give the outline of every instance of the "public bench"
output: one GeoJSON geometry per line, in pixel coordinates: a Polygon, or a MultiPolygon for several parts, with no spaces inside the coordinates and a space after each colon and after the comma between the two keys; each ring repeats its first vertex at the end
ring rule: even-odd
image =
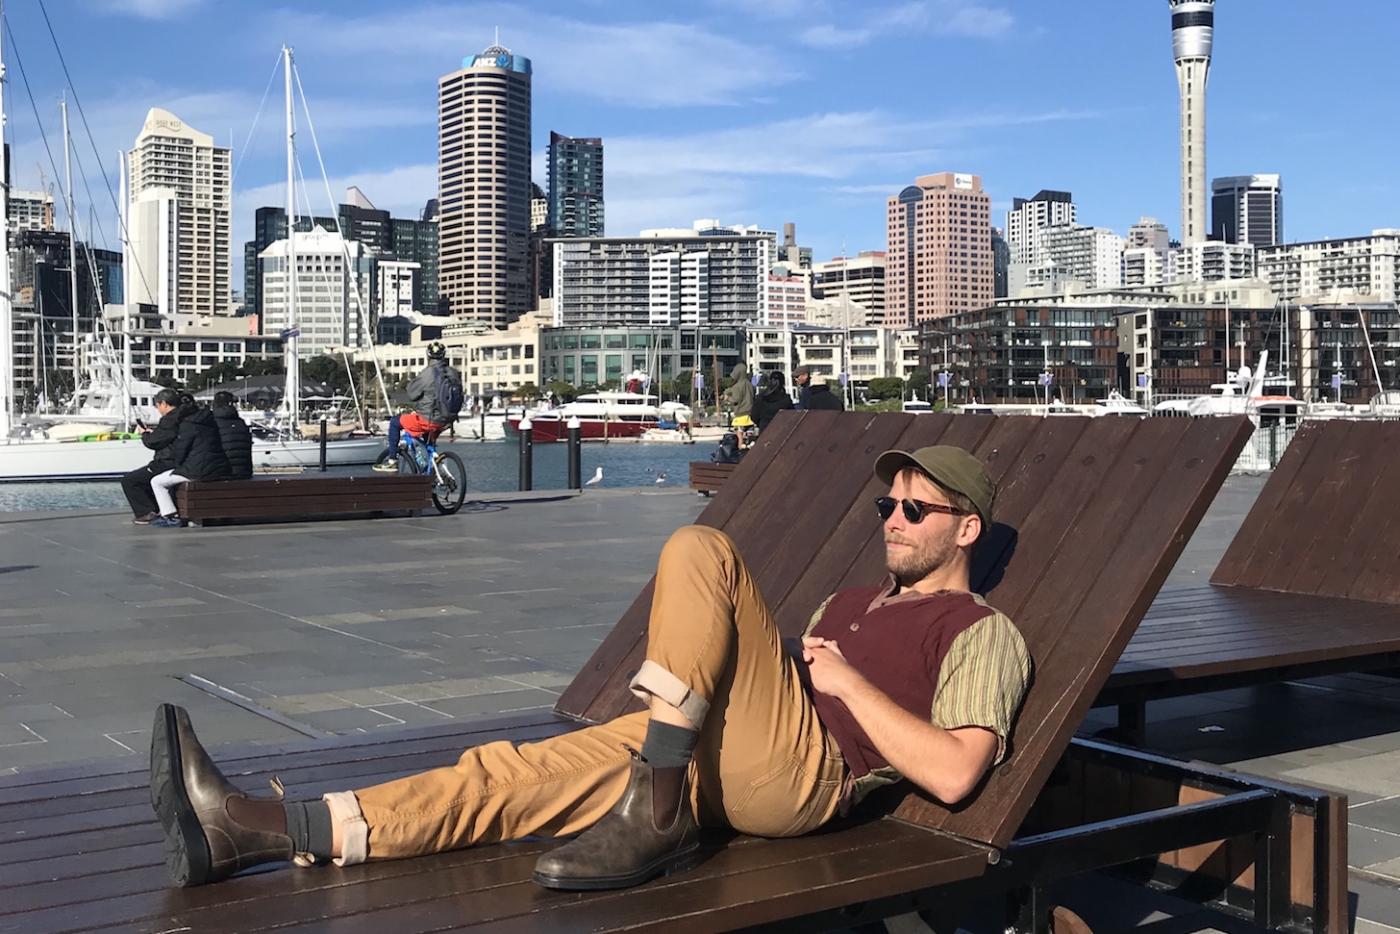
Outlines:
{"type": "MultiPolygon", "coordinates": [[[[884,797],[877,811],[806,837],[774,841],[722,835],[709,841],[711,856],[696,869],[623,892],[573,893],[544,890],[529,880],[535,858],[555,842],[531,841],[338,870],[264,872],[198,890],[169,889],[142,771],[84,770],[0,780],[0,930],[53,931],[112,926],[146,930],[253,931],[265,929],[416,932],[453,929],[698,931],[842,927],[921,908],[950,913],[967,897],[1007,893],[1018,930],[1046,931],[1050,915],[1044,887],[1061,876],[1134,861],[1162,880],[1173,871],[1214,880],[1205,900],[1274,929],[1345,930],[1345,798],[1216,772],[1070,737],[1249,434],[1245,419],[1173,420],[1052,419],[811,413],[781,413],[698,520],[734,538],[785,635],[797,634],[816,605],[833,589],[878,580],[883,563],[870,463],[883,449],[941,443],[964,445],[982,457],[1000,486],[996,523],[979,554],[973,584],[1017,621],[1036,663],[1035,677],[1011,739],[1011,754],[969,802],[952,810],[905,788],[884,797]]],[[[312,749],[215,751],[234,781],[254,789],[275,769],[300,794],[357,786],[455,761],[461,746],[500,738],[531,740],[635,708],[626,684],[642,657],[652,584],[647,586],[551,711],[485,725],[450,724],[429,730],[344,740],[312,749]]]]}
{"type": "Polygon", "coordinates": [[[1129,738],[1141,740],[1147,701],[1292,679],[1400,667],[1400,458],[1400,423],[1335,420],[1303,424],[1213,573],[1209,584],[1176,588],[1158,595],[1096,702],[1119,707],[1120,730],[1129,738]]]}
{"type": "Polygon", "coordinates": [[[739,464],[721,464],[705,461],[697,461],[689,463],[689,486],[706,497],[710,496],[722,488],[733,474],[739,464]]]}
{"type": "Polygon", "coordinates": [[[362,476],[300,476],[256,478],[247,480],[186,483],[176,488],[176,504],[180,516],[194,524],[205,525],[227,520],[281,520],[330,516],[379,515],[412,513],[431,506],[431,477],[415,475],[411,476],[373,474],[362,476]]]}

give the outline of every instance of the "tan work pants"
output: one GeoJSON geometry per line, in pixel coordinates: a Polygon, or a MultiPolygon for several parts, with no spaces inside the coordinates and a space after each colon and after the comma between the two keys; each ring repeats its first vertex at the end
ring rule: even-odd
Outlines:
{"type": "MultiPolygon", "coordinates": [[[[837,812],[846,768],[834,741],[823,727],[799,679],[797,663],[784,653],[774,621],[733,543],[722,532],[693,525],[676,531],[662,550],[649,625],[647,659],[632,683],[632,690],[644,699],[654,695],[678,708],[703,729],[693,762],[692,804],[701,822],[771,837],[799,835],[819,827],[837,812]]],[[[365,789],[325,796],[343,839],[342,865],[373,858],[398,858],[526,837],[567,835],[586,829],[607,813],[625,791],[631,762],[625,746],[641,748],[649,716],[641,712],[542,741],[517,745],[502,740],[464,751],[459,763],[365,789]]]]}

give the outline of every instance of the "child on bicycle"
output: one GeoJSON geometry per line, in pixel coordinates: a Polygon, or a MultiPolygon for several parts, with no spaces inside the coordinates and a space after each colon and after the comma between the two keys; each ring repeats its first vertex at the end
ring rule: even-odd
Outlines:
{"type": "Polygon", "coordinates": [[[427,345],[428,364],[408,385],[408,398],[414,410],[390,417],[387,435],[388,446],[387,457],[372,467],[376,472],[398,472],[397,459],[401,433],[405,430],[431,441],[445,428],[455,420],[463,404],[463,386],[460,373],[447,363],[446,347],[441,342],[435,341],[427,345]]]}

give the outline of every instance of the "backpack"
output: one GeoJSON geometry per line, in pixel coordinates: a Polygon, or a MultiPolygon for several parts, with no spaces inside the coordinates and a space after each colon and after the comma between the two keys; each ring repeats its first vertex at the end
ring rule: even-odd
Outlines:
{"type": "Polygon", "coordinates": [[[464,405],[464,394],[461,380],[450,373],[443,367],[437,367],[435,375],[437,407],[449,420],[455,420],[464,405]]]}

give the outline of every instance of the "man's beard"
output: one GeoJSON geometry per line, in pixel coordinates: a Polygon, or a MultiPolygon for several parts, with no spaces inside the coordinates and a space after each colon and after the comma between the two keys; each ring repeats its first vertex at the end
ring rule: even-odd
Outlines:
{"type": "Polygon", "coordinates": [[[950,563],[957,554],[956,529],[952,529],[947,535],[936,537],[915,545],[901,538],[891,540],[910,547],[904,547],[892,552],[887,548],[887,567],[902,587],[910,586],[950,563]]]}

